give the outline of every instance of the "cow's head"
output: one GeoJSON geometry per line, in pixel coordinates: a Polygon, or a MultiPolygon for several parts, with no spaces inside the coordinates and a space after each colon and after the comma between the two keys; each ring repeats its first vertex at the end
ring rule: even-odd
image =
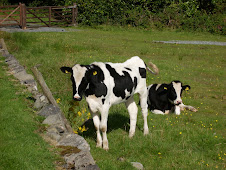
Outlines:
{"type": "Polygon", "coordinates": [[[81,101],[82,100],[82,96],[88,85],[88,82],[86,74],[87,74],[87,70],[88,70],[87,66],[84,66],[82,65],[77,64],[72,67],[62,67],[60,68],[63,73],[69,73],[71,74],[71,78],[73,90],[73,99],[77,101],[81,101]]]}
{"type": "Polygon", "coordinates": [[[181,95],[182,95],[183,90],[187,90],[186,91],[190,89],[190,86],[188,85],[181,85],[183,84],[179,81],[172,81],[171,83],[164,86],[164,90],[166,91],[168,98],[171,103],[175,105],[178,105],[182,103],[181,95]]]}

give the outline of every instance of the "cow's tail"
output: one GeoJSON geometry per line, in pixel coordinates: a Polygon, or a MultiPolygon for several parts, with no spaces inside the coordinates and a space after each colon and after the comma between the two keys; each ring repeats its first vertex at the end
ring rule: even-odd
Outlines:
{"type": "Polygon", "coordinates": [[[158,75],[159,74],[159,70],[157,66],[151,62],[149,62],[147,67],[147,70],[151,73],[155,75],[158,75]],[[150,69],[148,66],[149,66],[153,69],[150,69]]]}

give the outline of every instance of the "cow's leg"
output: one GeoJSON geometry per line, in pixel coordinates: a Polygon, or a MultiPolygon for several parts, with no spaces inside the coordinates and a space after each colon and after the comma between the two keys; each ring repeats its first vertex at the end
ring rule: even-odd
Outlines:
{"type": "Polygon", "coordinates": [[[164,115],[165,113],[164,112],[160,110],[155,109],[150,111],[155,114],[160,114],[164,115]]]}
{"type": "Polygon", "coordinates": [[[99,115],[96,113],[92,113],[94,126],[95,126],[97,135],[97,142],[96,147],[102,147],[102,138],[100,132],[100,122],[99,115]]]}
{"type": "Polygon", "coordinates": [[[193,112],[197,112],[197,109],[192,106],[186,105],[184,105],[183,103],[179,105],[180,108],[183,112],[184,109],[189,110],[193,112]]]}
{"type": "Polygon", "coordinates": [[[129,113],[130,117],[130,127],[129,136],[130,138],[134,136],[135,132],[136,125],[137,119],[137,115],[138,109],[136,104],[132,96],[131,98],[130,98],[125,102],[127,103],[125,103],[129,113]]]}
{"type": "Polygon", "coordinates": [[[145,90],[141,93],[139,93],[140,95],[140,104],[143,117],[144,121],[144,135],[150,134],[149,133],[148,124],[147,124],[148,108],[147,100],[148,96],[148,92],[146,88],[144,89],[146,90],[142,89],[145,90]]]}
{"type": "Polygon", "coordinates": [[[181,110],[179,106],[175,106],[175,113],[176,115],[180,115],[180,112],[181,110]]]}
{"type": "Polygon", "coordinates": [[[109,107],[106,107],[106,106],[102,108],[101,113],[101,121],[100,128],[102,132],[103,138],[103,148],[104,150],[108,150],[109,149],[108,145],[107,132],[107,125],[108,115],[109,107]]]}

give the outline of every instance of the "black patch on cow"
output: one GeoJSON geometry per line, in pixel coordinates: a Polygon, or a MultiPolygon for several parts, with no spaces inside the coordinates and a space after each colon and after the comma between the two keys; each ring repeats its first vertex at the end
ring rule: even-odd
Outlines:
{"type": "Polygon", "coordinates": [[[136,90],[137,84],[137,77],[134,77],[134,87],[136,90]]]}
{"type": "Polygon", "coordinates": [[[85,95],[87,96],[91,95],[95,95],[97,97],[106,96],[107,94],[107,87],[103,82],[105,78],[104,75],[103,71],[99,67],[95,65],[91,65],[90,69],[86,72],[86,77],[89,84],[89,88],[85,91],[85,95]]]}
{"type": "Polygon", "coordinates": [[[164,84],[160,85],[158,89],[156,91],[156,88],[158,84],[153,84],[149,90],[148,93],[148,97],[150,102],[148,104],[150,110],[152,110],[157,109],[162,111],[165,112],[165,110],[172,110],[170,109],[174,106],[169,102],[169,93],[171,89],[170,88],[171,86],[167,84],[164,84]]]}
{"type": "Polygon", "coordinates": [[[127,100],[131,97],[129,96],[125,98],[127,99],[125,100],[127,100]]]}
{"type": "Polygon", "coordinates": [[[146,69],[144,68],[139,67],[139,72],[142,78],[146,78],[146,69]]]}
{"type": "Polygon", "coordinates": [[[133,87],[134,89],[137,85],[137,79],[133,82],[131,77],[129,73],[125,71],[123,71],[123,75],[119,75],[114,68],[113,68],[108,64],[106,64],[106,67],[110,73],[110,75],[114,78],[115,86],[113,89],[113,94],[114,92],[115,96],[120,97],[123,99],[125,99],[127,97],[125,91],[126,90],[131,94],[133,91],[133,87]]]}
{"type": "Polygon", "coordinates": [[[105,99],[102,99],[102,103],[104,106],[105,99]]]}
{"type": "Polygon", "coordinates": [[[130,68],[126,67],[124,68],[130,71],[132,71],[130,68]]]}
{"type": "Polygon", "coordinates": [[[73,75],[73,74],[72,72],[71,78],[73,91],[73,96],[77,93],[76,89],[76,85],[73,75]]]}

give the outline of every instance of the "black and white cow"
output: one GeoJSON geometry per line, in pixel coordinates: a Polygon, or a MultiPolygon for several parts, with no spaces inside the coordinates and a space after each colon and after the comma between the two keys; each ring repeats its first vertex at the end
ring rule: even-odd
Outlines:
{"type": "Polygon", "coordinates": [[[196,112],[197,111],[194,107],[186,105],[183,104],[181,97],[183,90],[187,90],[186,91],[190,89],[190,86],[188,85],[181,85],[183,84],[179,81],[173,81],[169,84],[153,84],[149,86],[148,87],[148,106],[151,111],[152,112],[156,114],[167,114],[171,112],[174,112],[178,115],[180,115],[180,111],[186,109],[196,112]]]}
{"type": "MultiPolygon", "coordinates": [[[[91,113],[93,117],[93,121],[97,132],[97,147],[102,147],[102,143],[104,149],[107,150],[109,149],[108,145],[107,134],[106,136],[108,115],[109,109],[112,105],[124,102],[127,108],[130,115],[130,126],[129,137],[133,137],[135,133],[138,109],[133,97],[134,93],[138,93],[140,98],[140,104],[144,120],[144,135],[149,133],[147,122],[147,116],[148,112],[147,99],[146,74],[146,69],[151,70],[145,65],[144,61],[137,56],[135,56],[128,60],[123,63],[111,63],[95,62],[89,65],[83,65],[77,64],[72,67],[61,67],[62,72],[67,73],[71,73],[71,78],[73,89],[73,98],[79,102],[84,94],[91,113]],[[100,129],[102,131],[103,141],[100,133],[100,129]],[[100,112],[101,116],[101,120],[100,120],[98,112],[100,112]]],[[[154,64],[150,63],[149,65],[153,68],[154,72],[152,72],[153,74],[158,72],[158,68],[154,64]]]]}

